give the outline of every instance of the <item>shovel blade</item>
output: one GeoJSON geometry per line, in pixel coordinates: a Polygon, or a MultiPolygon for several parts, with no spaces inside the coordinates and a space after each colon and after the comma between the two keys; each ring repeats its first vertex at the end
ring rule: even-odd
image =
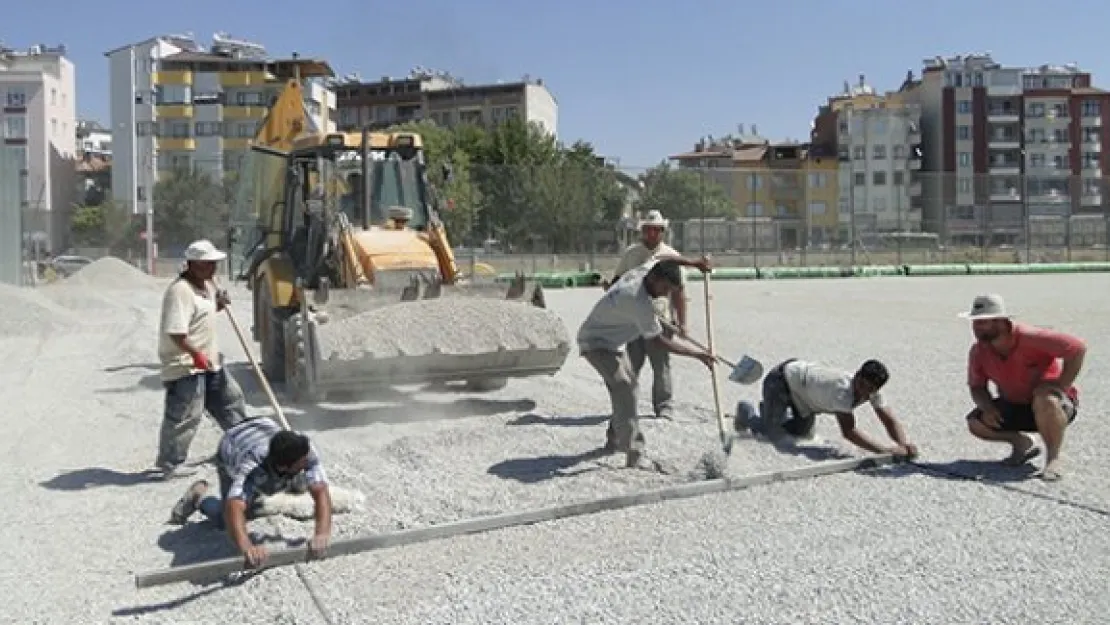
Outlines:
{"type": "Polygon", "coordinates": [[[762,378],[764,371],[762,363],[748,355],[744,355],[736,364],[730,373],[729,380],[733,382],[745,385],[753,384],[762,378]]]}

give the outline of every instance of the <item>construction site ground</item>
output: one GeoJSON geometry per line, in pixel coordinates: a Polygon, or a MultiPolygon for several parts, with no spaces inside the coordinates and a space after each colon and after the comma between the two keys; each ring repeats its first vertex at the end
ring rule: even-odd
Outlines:
{"type": "MultiPolygon", "coordinates": [[[[166,279],[152,279],[124,264],[105,258],[65,282],[32,289],[0,288],[0,379],[5,467],[0,483],[6,513],[1,574],[8,591],[0,611],[2,623],[505,623],[840,623],[1103,622],[1110,605],[1105,583],[1110,570],[1110,429],[1107,424],[1110,279],[1103,275],[872,279],[714,283],[717,345],[729,359],[752,353],[769,367],[789,356],[851,368],[874,356],[886,362],[893,373],[886,395],[932,469],[910,465],[797,481],[352,556],[268,571],[238,585],[201,587],[186,583],[136,590],[134,573],[234,555],[224,535],[199,519],[182,528],[165,522],[188,481],[158,482],[146,473],[153,461],[163,400],[155,353],[158,310],[166,279]],[[955,315],[983,292],[999,292],[1021,319],[1077,333],[1090,343],[1077,421],[1067,432],[1064,481],[1050,485],[1030,477],[1033,468],[1004,469],[993,463],[1009,450],[976,441],[966,431],[968,323],[955,315]]],[[[623,456],[588,457],[603,441],[609,403],[601,380],[574,354],[555,377],[515,381],[487,395],[403,388],[361,404],[327,404],[311,410],[286,409],[291,423],[315,439],[333,484],[365,493],[364,509],[335,517],[336,539],[626,493],[687,481],[700,456],[718,446],[708,371],[696,361],[674,358],[675,420],[644,419],[649,454],[671,473],[621,469],[623,456]]],[[[805,465],[856,452],[840,441],[833,419],[820,420],[820,442],[790,453],[749,438],[735,447],[728,471],[735,476],[805,465]]],[[[220,320],[226,364],[248,392],[252,414],[271,413],[226,319],[220,320]]],[[[601,289],[549,291],[548,300],[574,334],[601,289]]],[[[311,522],[258,520],[251,527],[283,545],[311,533],[311,522]]],[[[203,464],[215,451],[219,430],[208,420],[193,444],[192,460],[203,464]]],[[[692,332],[703,337],[702,284],[690,285],[692,332]]],[[[249,291],[231,288],[239,323],[250,326],[249,291]]],[[[727,411],[759,390],[726,383],[727,411]]],[[[650,414],[650,366],[641,377],[641,413],[650,414]]],[[[867,407],[857,412],[863,428],[883,435],[867,407]]],[[[214,479],[213,466],[201,464],[201,474],[214,479]]]]}

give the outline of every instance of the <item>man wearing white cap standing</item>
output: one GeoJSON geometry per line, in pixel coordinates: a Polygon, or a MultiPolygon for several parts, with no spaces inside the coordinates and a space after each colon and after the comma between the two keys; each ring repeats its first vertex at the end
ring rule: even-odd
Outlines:
{"type": "Polygon", "coordinates": [[[1003,461],[1010,466],[1021,466],[1041,453],[1027,432],[1039,433],[1046,449],[1045,465],[1040,475],[1045,481],[1058,481],[1062,476],[1059,457],[1066,427],[1077,417],[1078,391],[1074,382],[1082,367],[1086,351],[1085,341],[1073,335],[1016,322],[1008,312],[1002,296],[992,294],[975,297],[970,311],[959,314],[971,322],[976,341],[969,350],[968,383],[975,408],[966,416],[970,432],[981,440],[1010,443],[1013,453],[1003,461]],[[987,387],[993,381],[999,391],[994,398],[987,387]]]}
{"type": "Polygon", "coordinates": [[[222,367],[217,338],[216,315],[230,304],[226,291],[217,291],[211,280],[216,272],[218,263],[226,258],[226,253],[219,250],[208,240],[198,240],[189,245],[185,252],[185,269],[167,288],[162,303],[158,350],[161,366],[161,379],[166,390],[163,419],[160,431],[159,448],[156,465],[165,478],[190,475],[194,472],[184,467],[190,446],[206,410],[224,431],[247,419],[244,395],[235,381],[222,367]]]}
{"type": "MultiPolygon", "coordinates": [[[[660,418],[669,419],[673,417],[672,410],[673,393],[670,366],[670,352],[660,344],[640,337],[628,344],[627,351],[634,375],[638,377],[646,360],[650,360],[653,372],[652,402],[655,414],[660,418]]],[[[639,224],[642,238],[641,242],[631,245],[624,253],[615,271],[612,281],[605,284],[606,288],[611,284],[616,283],[622,275],[657,257],[678,257],[679,253],[662,240],[669,223],[658,210],[651,210],[639,224]]],[[[682,273],[682,285],[665,297],[655,298],[653,302],[656,313],[666,324],[672,324],[678,327],[683,337],[686,333],[686,299],[685,294],[686,276],[682,273]]],[[[664,333],[668,339],[674,334],[665,328],[664,333]]]]}

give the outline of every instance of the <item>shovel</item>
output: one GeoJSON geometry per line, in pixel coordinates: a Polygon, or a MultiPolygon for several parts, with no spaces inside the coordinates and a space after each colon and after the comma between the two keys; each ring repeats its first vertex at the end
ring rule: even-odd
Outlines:
{"type": "MultiPolygon", "coordinates": [[[[718,362],[730,368],[729,380],[742,385],[750,385],[760,380],[765,372],[761,362],[747,355],[743,355],[739,361],[734,363],[716,354],[712,349],[689,337],[684,337],[685,340],[697,347],[711,353],[718,362]]],[[[675,334],[680,334],[677,326],[663,320],[664,327],[675,334]]]]}
{"type": "MultiPolygon", "coordinates": [[[[735,437],[731,432],[721,405],[721,394],[717,371],[715,366],[710,368],[713,390],[715,413],[723,450],[726,455],[730,454],[735,437]]],[[[705,301],[706,327],[708,346],[703,348],[717,359],[714,349],[714,331],[712,311],[712,301],[710,272],[706,272],[703,278],[705,301]]]]}

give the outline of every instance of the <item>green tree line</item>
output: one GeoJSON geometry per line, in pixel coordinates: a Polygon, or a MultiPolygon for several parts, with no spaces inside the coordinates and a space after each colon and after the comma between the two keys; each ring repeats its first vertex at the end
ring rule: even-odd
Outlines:
{"type": "MultiPolygon", "coordinates": [[[[616,231],[626,210],[642,213],[657,208],[672,220],[733,215],[734,209],[721,185],[696,172],[674,169],[665,162],[636,176],[626,175],[604,161],[585,140],[564,145],[534,125],[520,120],[511,120],[489,129],[470,124],[445,129],[431,122],[406,123],[388,130],[417,132],[423,137],[429,177],[444,201],[439,209],[453,244],[477,246],[490,239],[523,251],[538,243],[556,252],[584,252],[598,239],[597,232],[616,231]],[[450,165],[451,179],[444,179],[444,165],[450,165]]],[[[238,177],[231,171],[219,182],[200,170],[180,170],[162,178],[154,188],[154,227],[160,247],[167,252],[202,236],[221,242],[226,238],[238,177]]],[[[124,204],[105,199],[101,204],[75,207],[72,228],[75,246],[109,248],[116,254],[130,249],[141,254],[144,215],[130,215],[124,204]]]]}

